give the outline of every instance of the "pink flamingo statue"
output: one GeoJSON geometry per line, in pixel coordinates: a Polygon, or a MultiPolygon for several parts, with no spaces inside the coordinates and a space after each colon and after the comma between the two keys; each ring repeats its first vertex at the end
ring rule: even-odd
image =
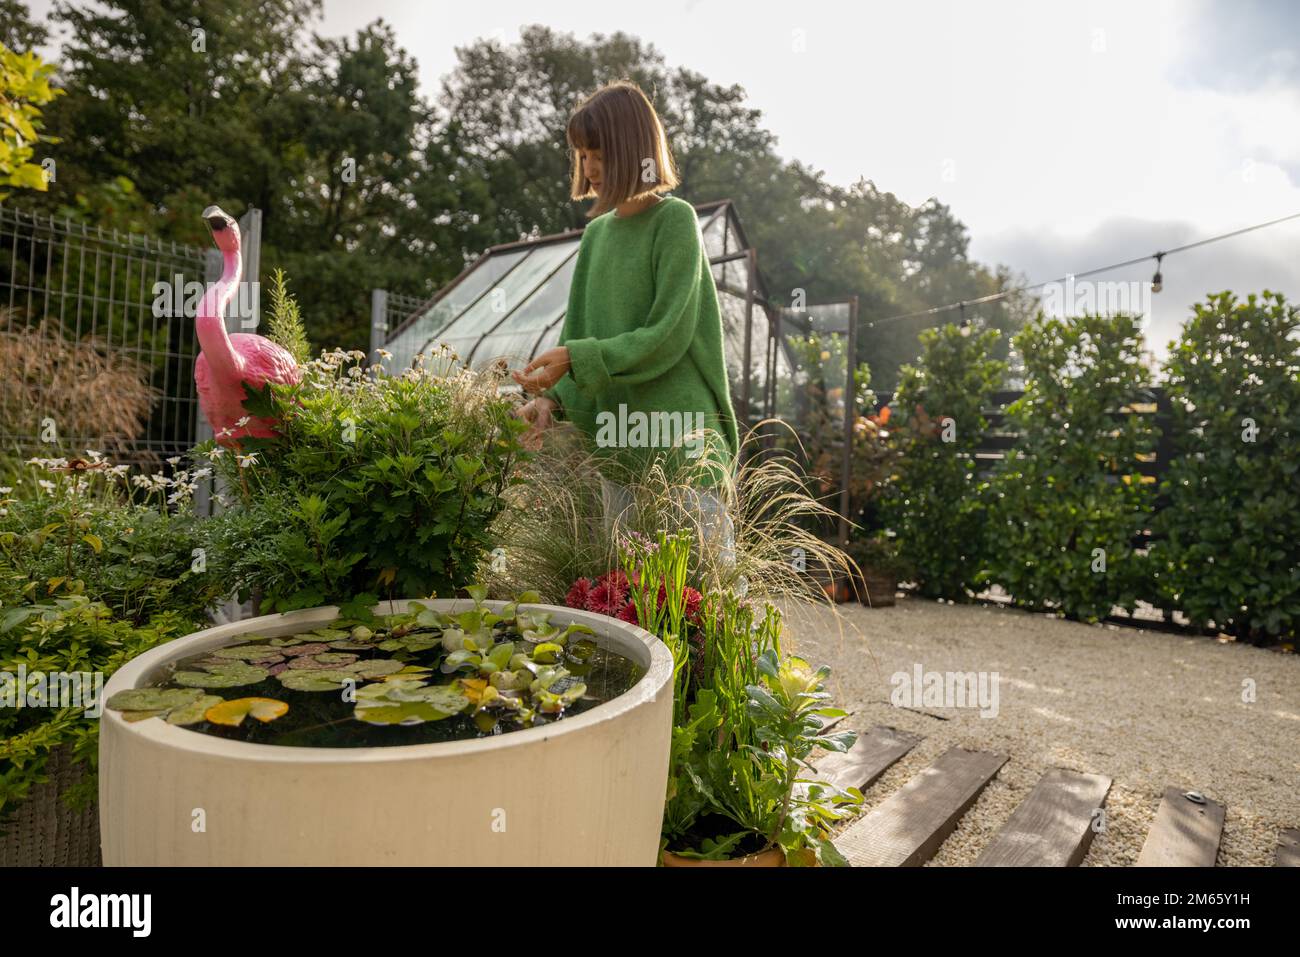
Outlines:
{"type": "Polygon", "coordinates": [[[223,257],[223,271],[219,281],[207,289],[197,308],[196,331],[201,351],[195,362],[195,377],[200,405],[220,445],[237,448],[239,440],[245,436],[268,438],[278,435],[273,420],[250,416],[244,409],[244,384],[260,390],[267,383],[297,383],[302,375],[292,355],[283,347],[260,335],[245,333],[228,334],[223,318],[226,307],[237,288],[241,277],[240,230],[236,220],[216,206],[208,206],[202,214],[223,257]]]}

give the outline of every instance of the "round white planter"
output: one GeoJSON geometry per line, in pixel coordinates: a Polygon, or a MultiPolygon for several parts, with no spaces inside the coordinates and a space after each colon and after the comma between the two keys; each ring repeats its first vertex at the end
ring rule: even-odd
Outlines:
{"type": "MultiPolygon", "coordinates": [[[[304,748],[238,742],[177,727],[156,718],[127,723],[118,712],[105,710],[101,718],[99,803],[104,865],[324,865],[655,865],[667,782],[672,705],[672,658],[666,646],[643,629],[600,615],[550,605],[544,607],[561,626],[578,621],[595,629],[595,641],[646,668],[644,677],[624,695],[556,723],[481,739],[394,747],[304,748]]],[[[108,681],[104,694],[148,685],[167,663],[228,644],[247,632],[273,637],[317,627],[336,618],[334,607],[256,618],[208,629],[156,648],[125,665],[108,681]]],[[[440,600],[425,603],[442,611],[470,608],[468,601],[440,600]]],[[[407,601],[376,605],[379,614],[404,611],[407,601]]]]}

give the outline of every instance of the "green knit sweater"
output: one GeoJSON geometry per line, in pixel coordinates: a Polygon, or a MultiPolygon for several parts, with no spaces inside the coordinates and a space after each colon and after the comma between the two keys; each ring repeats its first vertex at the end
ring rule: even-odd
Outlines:
{"type": "Polygon", "coordinates": [[[569,348],[571,371],[545,394],[558,402],[565,417],[593,438],[598,447],[619,452],[661,452],[675,444],[692,458],[701,456],[731,464],[738,452],[738,432],[730,395],[723,348],[723,331],[717,294],[694,207],[678,197],[665,197],[654,205],[626,219],[611,211],[593,219],[583,231],[559,343],[569,348]],[[712,430],[708,447],[689,434],[700,427],[712,430]]]}

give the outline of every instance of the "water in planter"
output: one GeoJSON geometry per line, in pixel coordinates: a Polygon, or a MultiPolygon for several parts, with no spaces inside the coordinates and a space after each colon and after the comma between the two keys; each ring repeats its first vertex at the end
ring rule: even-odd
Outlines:
{"type": "Polygon", "coordinates": [[[546,613],[519,611],[512,603],[496,614],[480,606],[463,613],[443,614],[413,601],[408,612],[365,622],[344,619],[298,634],[270,638],[245,634],[239,643],[179,660],[153,686],[117,692],[106,704],[129,720],[164,720],[193,731],[248,742],[286,746],[333,747],[395,746],[477,738],[550,723],[582,712],[629,690],[645,673],[636,663],[594,643],[586,626],[557,627],[546,613]]]}

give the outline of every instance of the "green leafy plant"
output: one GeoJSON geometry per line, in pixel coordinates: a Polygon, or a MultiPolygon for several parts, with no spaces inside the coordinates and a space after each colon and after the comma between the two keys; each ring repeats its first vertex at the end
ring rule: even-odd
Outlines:
{"type": "MultiPolygon", "coordinates": [[[[114,617],[106,606],[80,595],[68,595],[26,605],[6,607],[0,622],[0,671],[16,677],[23,668],[27,676],[98,672],[105,680],[125,662],[151,648],[193,631],[193,623],[173,612],[160,613],[143,627],[114,617]]],[[[59,797],[71,806],[82,807],[96,795],[95,769],[98,761],[98,717],[88,715],[84,705],[79,707],[0,707],[0,824],[28,797],[31,787],[46,780],[45,769],[55,749],[66,749],[74,762],[86,773],[59,797]]],[[[13,677],[0,680],[0,695],[24,692],[13,677]]]]}
{"type": "Polygon", "coordinates": [[[880,531],[870,534],[854,534],[845,549],[846,553],[864,573],[873,572],[891,576],[898,580],[906,580],[912,575],[911,566],[903,556],[897,540],[884,531],[880,531]]]}
{"type": "Polygon", "coordinates": [[[310,348],[300,309],[296,299],[288,292],[283,270],[278,268],[273,273],[270,291],[270,307],[268,329],[269,338],[286,349],[300,365],[306,363],[310,356],[310,348]]]}
{"type": "Polygon", "coordinates": [[[921,595],[965,600],[985,562],[987,485],[979,476],[975,453],[987,424],[984,414],[1005,374],[1005,363],[992,357],[1000,333],[993,329],[974,333],[950,323],[942,328],[925,330],[920,337],[922,352],[916,364],[903,367],[891,423],[899,454],[896,471],[884,494],[883,509],[887,525],[896,533],[903,558],[913,568],[921,595]]]}
{"type": "Polygon", "coordinates": [[[213,534],[223,555],[255,554],[258,561],[230,560],[238,572],[231,586],[260,591],[263,610],[284,611],[348,599],[358,595],[419,596],[452,592],[473,580],[476,566],[493,543],[489,529],[517,475],[514,468],[524,454],[517,439],[527,426],[512,415],[512,402],[498,394],[499,373],[461,370],[438,376],[418,366],[395,377],[363,366],[364,354],[333,352],[307,364],[301,384],[271,387],[249,396],[247,412],[277,420],[280,436],[270,439],[244,439],[240,450],[208,444],[195,454],[212,459],[236,500],[231,510],[217,519],[213,534]]]}
{"type": "Polygon", "coordinates": [[[1268,292],[1242,301],[1224,291],[1199,304],[1170,350],[1165,367],[1174,428],[1175,454],[1161,486],[1168,503],[1157,516],[1154,555],[1166,596],[1196,624],[1214,623],[1219,629],[1249,639],[1295,635],[1300,625],[1300,338],[1300,312],[1280,294],[1268,292]]]}
{"type": "Polygon", "coordinates": [[[780,846],[790,864],[843,864],[829,839],[829,827],[862,798],[856,791],[844,791],[800,776],[814,750],[845,751],[855,740],[854,733],[822,735],[823,720],[843,713],[826,705],[825,680],[829,670],[811,671],[801,659],[780,657],[781,617],[770,603],[760,612],[728,590],[705,594],[695,609],[686,582],[691,543],[688,535],[660,533],[656,540],[628,539],[622,553],[625,577],[638,623],[663,638],[674,658],[674,719],[663,831],[663,847],[683,856],[717,860],[780,846]]]}
{"type": "Polygon", "coordinates": [[[1015,337],[1014,347],[1025,358],[1025,393],[1007,408],[1007,420],[1020,434],[1018,445],[1007,454],[993,482],[997,502],[990,525],[987,579],[1001,584],[1018,603],[1033,607],[1051,607],[1068,616],[1094,622],[1108,615],[1115,605],[1131,611],[1139,598],[1153,593],[1149,563],[1132,546],[1132,539],[1150,524],[1154,503],[1154,479],[1140,474],[1139,462],[1154,460],[1155,438],[1150,415],[1137,414],[1136,403],[1151,403],[1138,317],[1093,315],[1056,319],[1040,316],[1015,337]]]}
{"type": "Polygon", "coordinates": [[[190,507],[194,485],[205,476],[178,469],[172,476],[136,474],[127,485],[126,466],[114,466],[97,453],[85,459],[32,459],[17,487],[0,490],[0,603],[10,607],[70,594],[82,594],[107,606],[115,618],[139,625],[166,611],[195,622],[202,620],[206,609],[228,595],[220,570],[209,563],[203,526],[190,507]]]}

